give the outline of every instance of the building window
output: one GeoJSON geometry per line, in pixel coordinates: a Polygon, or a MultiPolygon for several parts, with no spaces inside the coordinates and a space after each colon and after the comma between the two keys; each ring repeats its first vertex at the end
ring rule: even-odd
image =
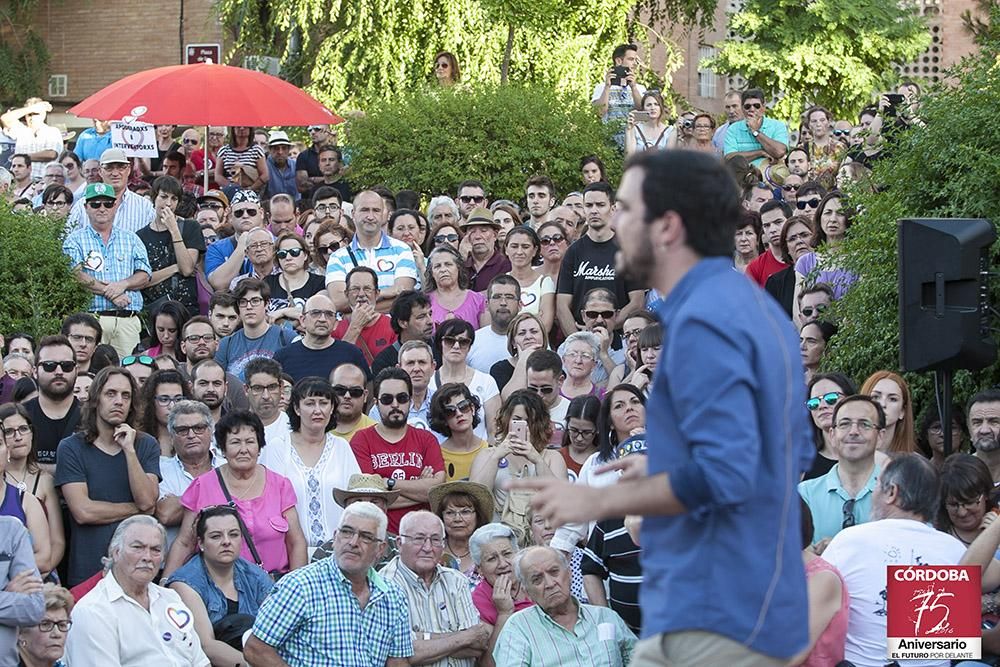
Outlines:
{"type": "Polygon", "coordinates": [[[716,74],[712,71],[702,66],[703,61],[716,55],[716,51],[713,47],[701,46],[698,53],[699,60],[698,79],[698,96],[704,98],[715,98],[717,94],[716,74]]]}

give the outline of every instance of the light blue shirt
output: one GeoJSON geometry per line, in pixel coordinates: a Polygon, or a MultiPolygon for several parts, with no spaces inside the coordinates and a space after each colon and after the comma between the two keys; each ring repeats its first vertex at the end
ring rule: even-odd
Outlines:
{"type": "MultiPolygon", "coordinates": [[[[724,154],[728,156],[732,153],[763,150],[763,146],[752,134],[745,120],[740,120],[729,125],[725,134],[724,147],[724,154]]],[[[773,140],[783,144],[787,147],[789,140],[787,128],[783,122],[770,118],[764,117],[759,133],[764,135],[773,140]]],[[[762,163],[766,159],[762,157],[752,161],[754,165],[762,163]]]]}
{"type": "MultiPolygon", "coordinates": [[[[825,538],[831,538],[842,530],[844,519],[844,504],[853,498],[844,488],[840,479],[838,462],[826,474],[820,477],[800,482],[798,488],[800,494],[810,509],[814,526],[813,544],[825,538]]],[[[854,498],[853,514],[855,525],[865,523],[870,520],[872,504],[872,496],[880,469],[876,465],[862,490],[854,498]]]]}
{"type": "Polygon", "coordinates": [[[325,284],[329,285],[334,282],[345,282],[347,274],[357,265],[371,268],[378,276],[378,290],[387,290],[393,288],[396,278],[408,278],[417,279],[416,264],[411,250],[406,244],[383,233],[380,243],[377,247],[369,249],[360,248],[356,235],[348,245],[341,248],[332,254],[328,262],[325,284]]]}
{"type": "MultiPolygon", "coordinates": [[[[135,232],[152,223],[155,217],[155,210],[150,200],[129,190],[124,190],[114,217],[114,226],[121,229],[135,232]]],[[[89,225],[89,220],[85,210],[86,202],[81,198],[76,201],[71,210],[67,219],[66,228],[67,232],[71,232],[89,225]]]]}
{"type": "MultiPolygon", "coordinates": [[[[73,268],[78,267],[86,274],[98,280],[109,283],[127,279],[139,270],[152,275],[146,247],[135,233],[120,228],[114,223],[107,243],[88,222],[85,227],[73,232],[63,241],[63,252],[70,258],[73,268]]],[[[122,309],[104,296],[95,294],[91,300],[90,312],[122,309]]],[[[142,311],[143,299],[140,290],[126,290],[130,300],[129,306],[123,310],[142,311]]]]}

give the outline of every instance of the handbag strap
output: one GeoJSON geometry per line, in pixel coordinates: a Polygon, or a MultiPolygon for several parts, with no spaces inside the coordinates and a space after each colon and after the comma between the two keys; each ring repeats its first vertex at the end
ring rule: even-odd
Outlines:
{"type": "Polygon", "coordinates": [[[258,566],[263,567],[263,563],[257,551],[252,538],[226,485],[220,468],[214,468],[222,491],[226,499],[228,505],[234,509],[242,535],[255,562],[258,566]]]}

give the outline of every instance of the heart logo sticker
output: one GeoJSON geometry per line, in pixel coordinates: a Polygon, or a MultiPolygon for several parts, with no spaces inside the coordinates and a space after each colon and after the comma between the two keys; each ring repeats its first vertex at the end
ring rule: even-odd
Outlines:
{"type": "Polygon", "coordinates": [[[388,272],[392,271],[395,267],[395,263],[391,260],[387,259],[379,259],[377,262],[377,270],[381,272],[388,272]]]}
{"type": "Polygon", "coordinates": [[[182,607],[174,605],[169,605],[166,610],[166,615],[169,621],[181,631],[191,623],[191,615],[189,611],[182,607]]]}
{"type": "Polygon", "coordinates": [[[101,271],[104,265],[104,259],[100,252],[92,249],[87,255],[84,261],[85,268],[97,272],[101,271]]]}
{"type": "Polygon", "coordinates": [[[538,298],[537,294],[533,293],[526,292],[522,292],[521,297],[521,307],[526,308],[532,305],[536,302],[538,298]]]}

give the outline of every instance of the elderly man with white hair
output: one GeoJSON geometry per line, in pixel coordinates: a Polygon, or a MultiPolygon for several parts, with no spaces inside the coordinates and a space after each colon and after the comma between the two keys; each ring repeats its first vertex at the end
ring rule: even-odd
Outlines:
{"type": "Polygon", "coordinates": [[[408,599],[413,635],[414,653],[411,659],[411,665],[428,665],[434,667],[472,667],[487,648],[492,626],[480,622],[479,614],[472,602],[468,580],[460,571],[439,565],[444,548],[445,528],[443,521],[436,515],[426,510],[407,513],[400,521],[399,555],[388,563],[380,572],[383,577],[397,585],[408,599]]]}
{"type": "Polygon", "coordinates": [[[570,566],[561,552],[550,547],[530,547],[519,553],[514,560],[515,575],[535,605],[513,614],[502,631],[493,653],[496,666],[521,665],[536,667],[555,667],[580,663],[581,656],[586,656],[588,667],[619,667],[629,664],[637,638],[613,610],[581,603],[570,594],[570,566]]]}
{"type": "Polygon", "coordinates": [[[202,649],[191,612],[176,592],[151,583],[162,566],[166,536],[165,529],[153,517],[139,514],[128,518],[121,522],[112,537],[105,562],[106,576],[72,609],[72,626],[67,640],[66,656],[70,665],[115,665],[123,667],[149,667],[153,665],[168,667],[206,667],[211,664],[202,649]]]}
{"type": "Polygon", "coordinates": [[[347,506],[341,516],[334,540],[334,555],[293,571],[280,580],[261,608],[245,646],[244,656],[254,667],[309,667],[368,666],[403,667],[410,664],[413,648],[407,600],[397,587],[371,569],[384,549],[388,519],[384,511],[368,501],[358,501],[347,506]]]}

